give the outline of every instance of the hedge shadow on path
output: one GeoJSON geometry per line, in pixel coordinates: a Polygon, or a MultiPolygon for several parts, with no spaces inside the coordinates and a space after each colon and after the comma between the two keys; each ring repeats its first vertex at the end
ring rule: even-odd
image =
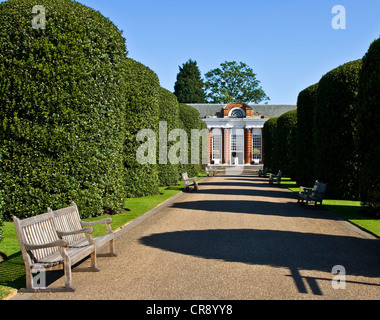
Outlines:
{"type": "Polygon", "coordinates": [[[199,257],[206,259],[212,259],[256,265],[266,265],[276,267],[286,267],[292,270],[314,270],[331,273],[333,266],[340,265],[345,267],[347,274],[368,277],[380,277],[380,244],[379,240],[363,239],[354,237],[272,230],[238,229],[212,229],[207,230],[197,230],[179,231],[154,234],[140,238],[139,242],[144,245],[172,252],[199,257]]]}

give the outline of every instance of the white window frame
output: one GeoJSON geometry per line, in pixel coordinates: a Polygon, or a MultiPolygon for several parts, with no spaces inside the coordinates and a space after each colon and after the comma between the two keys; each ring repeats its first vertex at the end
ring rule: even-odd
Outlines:
{"type": "Polygon", "coordinates": [[[252,132],[252,160],[262,160],[262,134],[261,129],[253,129],[252,132]],[[256,149],[260,150],[260,155],[255,155],[253,152],[254,149],[256,149]]]}
{"type": "Polygon", "coordinates": [[[229,113],[229,117],[234,117],[232,116],[232,114],[235,110],[239,110],[242,114],[242,117],[235,117],[233,118],[242,118],[246,117],[246,113],[245,112],[242,108],[238,107],[234,107],[236,108],[231,109],[229,113]]]}
{"type": "Polygon", "coordinates": [[[222,153],[223,149],[222,148],[222,130],[220,129],[213,129],[212,132],[212,160],[218,160],[222,161],[222,153]],[[215,151],[219,151],[217,155],[215,151]]]}

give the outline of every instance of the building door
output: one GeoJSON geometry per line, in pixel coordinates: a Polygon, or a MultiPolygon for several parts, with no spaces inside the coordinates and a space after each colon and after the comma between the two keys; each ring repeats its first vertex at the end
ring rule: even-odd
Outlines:
{"type": "Polygon", "coordinates": [[[230,160],[231,158],[231,164],[234,165],[244,165],[244,129],[232,129],[231,131],[230,144],[231,148],[230,149],[231,155],[230,160]]]}

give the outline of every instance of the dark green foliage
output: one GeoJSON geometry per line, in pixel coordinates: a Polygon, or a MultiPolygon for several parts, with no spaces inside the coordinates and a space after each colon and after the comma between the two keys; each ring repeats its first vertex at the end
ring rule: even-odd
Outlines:
{"type": "Polygon", "coordinates": [[[267,167],[270,172],[278,171],[278,168],[275,162],[276,142],[277,141],[276,128],[278,117],[274,118],[271,118],[266,121],[263,128],[263,143],[264,163],[264,167],[267,167]]]}
{"type": "Polygon", "coordinates": [[[293,110],[283,114],[278,118],[276,128],[277,141],[276,164],[279,170],[282,170],[283,175],[291,177],[293,179],[295,179],[296,163],[295,159],[296,157],[296,151],[297,117],[297,110],[293,110]]]}
{"type": "Polygon", "coordinates": [[[362,64],[362,60],[357,60],[345,64],[329,72],[320,79],[317,94],[317,100],[314,117],[315,121],[314,126],[315,170],[316,179],[328,183],[327,196],[340,199],[354,199],[357,194],[356,174],[357,168],[357,154],[354,145],[355,119],[356,115],[355,104],[356,104],[359,82],[359,74],[362,64]]]}
{"type": "Polygon", "coordinates": [[[318,83],[305,89],[299,93],[297,104],[297,147],[296,156],[297,184],[303,186],[312,186],[315,180],[314,169],[314,153],[313,134],[314,112],[316,101],[316,95],[318,87],[318,83]]]}
{"type": "MultiPolygon", "coordinates": [[[[2,193],[3,195],[2,186],[2,176],[1,169],[0,172],[0,243],[3,239],[2,234],[3,236],[3,230],[2,232],[1,228],[3,225],[3,220],[1,212],[1,210],[3,206],[4,202],[3,203],[3,198],[2,193]]],[[[3,150],[1,147],[0,152],[0,169],[2,168],[2,154],[3,150]]]]}
{"type": "Polygon", "coordinates": [[[180,67],[179,66],[180,71],[177,75],[177,79],[174,88],[174,93],[180,103],[205,103],[205,94],[203,88],[203,82],[201,78],[201,74],[197,65],[197,62],[190,59],[180,67]]]}
{"type": "Polygon", "coordinates": [[[125,122],[127,126],[128,130],[125,141],[124,148],[125,183],[128,197],[140,197],[150,195],[157,194],[159,185],[158,169],[156,164],[139,164],[136,159],[136,152],[141,143],[136,140],[137,133],[143,129],[149,129],[158,134],[159,114],[159,93],[160,87],[158,77],[152,70],[138,62],[131,59],[126,59],[124,75],[126,86],[126,94],[127,98],[125,122]]]}
{"type": "MultiPolygon", "coordinates": [[[[179,116],[179,105],[177,99],[175,95],[169,91],[161,87],[159,91],[159,120],[166,123],[167,132],[168,133],[174,129],[181,128],[182,124],[180,123],[179,116]]],[[[176,185],[179,178],[179,169],[177,164],[171,164],[167,158],[167,162],[168,163],[164,164],[159,161],[158,162],[159,177],[160,185],[163,186],[176,185]]],[[[168,141],[162,145],[167,147],[165,149],[161,147],[161,152],[165,152],[167,157],[167,150],[175,143],[171,141],[168,141]]],[[[159,151],[157,154],[158,161],[159,159],[159,151]]],[[[167,133],[165,138],[167,139],[167,133]]],[[[162,138],[160,134],[160,140],[162,138]]]]}
{"type": "MultiPolygon", "coordinates": [[[[182,123],[182,128],[186,131],[188,138],[188,164],[180,164],[180,171],[184,172],[184,170],[188,172],[189,177],[197,176],[202,167],[200,160],[198,164],[191,163],[191,156],[192,150],[195,146],[191,144],[191,129],[203,129],[206,127],[201,123],[205,123],[201,119],[198,111],[194,108],[185,104],[179,103],[179,117],[182,123]]],[[[201,158],[201,151],[200,156],[201,158]]]]}
{"type": "Polygon", "coordinates": [[[360,75],[360,80],[357,110],[357,145],[359,157],[359,172],[360,198],[364,205],[368,207],[371,214],[379,218],[380,216],[380,171],[379,167],[380,153],[380,58],[380,39],[376,39],[371,45],[363,60],[363,66],[360,75]]]}
{"type": "Polygon", "coordinates": [[[123,163],[120,155],[125,129],[123,113],[125,102],[121,72],[126,53],[125,40],[116,26],[98,12],[71,0],[42,0],[37,2],[46,8],[46,29],[33,29],[31,23],[33,17],[32,8],[36,3],[28,0],[10,0],[0,4],[0,18],[2,22],[0,31],[0,130],[6,149],[3,159],[2,174],[5,204],[2,213],[7,220],[16,215],[22,218],[45,212],[47,206],[54,208],[66,206],[72,200],[76,202],[83,216],[99,215],[107,207],[117,211],[123,207],[123,163]]]}
{"type": "Polygon", "coordinates": [[[249,66],[242,62],[238,63],[235,61],[230,62],[226,61],[219,66],[221,67],[212,70],[205,74],[206,82],[205,81],[206,97],[209,103],[230,103],[234,102],[249,103],[255,103],[257,104],[261,102],[271,100],[266,95],[264,91],[260,85],[260,81],[255,77],[257,76],[249,66]]]}

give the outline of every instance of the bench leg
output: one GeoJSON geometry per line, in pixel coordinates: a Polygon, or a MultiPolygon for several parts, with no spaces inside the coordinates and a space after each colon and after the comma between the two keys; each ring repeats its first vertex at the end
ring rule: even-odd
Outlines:
{"type": "Polygon", "coordinates": [[[32,272],[30,268],[27,268],[26,273],[26,289],[23,290],[23,292],[30,291],[28,290],[32,290],[34,289],[33,286],[33,277],[32,272]]]}
{"type": "Polygon", "coordinates": [[[61,292],[74,292],[75,290],[71,283],[72,282],[71,273],[71,268],[70,261],[67,261],[70,263],[65,263],[63,267],[64,271],[65,282],[65,286],[63,287],[35,287],[34,284],[32,269],[28,270],[26,270],[26,288],[21,288],[18,292],[25,293],[38,293],[61,292]]]}
{"type": "Polygon", "coordinates": [[[117,256],[115,248],[115,241],[113,238],[110,242],[110,253],[111,255],[116,257],[117,256]]]}
{"type": "Polygon", "coordinates": [[[97,266],[96,254],[96,250],[94,250],[91,254],[91,267],[92,271],[97,272],[101,271],[100,270],[97,266]]]}
{"type": "Polygon", "coordinates": [[[65,259],[64,268],[65,286],[65,288],[72,288],[72,278],[71,267],[71,263],[68,257],[65,259]]]}

